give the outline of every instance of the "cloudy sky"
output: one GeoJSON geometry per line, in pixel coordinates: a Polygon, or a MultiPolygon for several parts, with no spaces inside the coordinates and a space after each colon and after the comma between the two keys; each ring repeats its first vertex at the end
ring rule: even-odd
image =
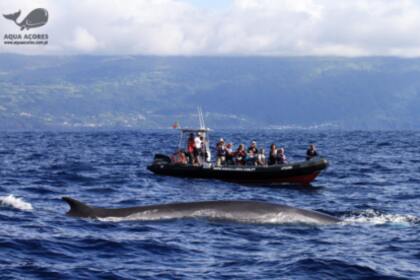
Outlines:
{"type": "Polygon", "coordinates": [[[45,33],[49,36],[49,46],[11,46],[1,43],[0,52],[7,52],[31,54],[108,54],[113,55],[142,54],[165,55],[273,55],[277,56],[292,55],[326,55],[349,56],[386,55],[414,57],[420,55],[420,0],[257,0],[92,0],[78,1],[56,0],[17,0],[0,2],[0,13],[7,14],[22,10],[18,23],[33,9],[41,7],[49,11],[49,22],[45,26],[27,31],[21,31],[13,22],[2,17],[0,21],[0,33],[4,41],[4,34],[45,33]]]}

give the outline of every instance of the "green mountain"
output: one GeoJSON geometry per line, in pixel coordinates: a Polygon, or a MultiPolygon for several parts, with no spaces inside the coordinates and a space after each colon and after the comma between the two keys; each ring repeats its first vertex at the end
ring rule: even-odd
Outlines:
{"type": "Polygon", "coordinates": [[[29,56],[0,54],[0,130],[64,129],[99,128],[145,128],[168,127],[177,120],[184,126],[197,125],[195,111],[198,105],[204,109],[208,126],[215,128],[288,128],[399,129],[420,129],[420,59],[407,59],[383,57],[354,58],[316,57],[174,57],[139,56],[29,56]]]}

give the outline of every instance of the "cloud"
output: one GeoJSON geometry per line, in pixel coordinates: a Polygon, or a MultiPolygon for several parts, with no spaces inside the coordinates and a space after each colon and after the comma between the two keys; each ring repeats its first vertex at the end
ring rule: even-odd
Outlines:
{"type": "Polygon", "coordinates": [[[71,44],[70,46],[75,48],[77,50],[88,52],[93,51],[97,49],[98,45],[97,41],[94,36],[93,36],[86,30],[83,28],[79,27],[75,29],[74,34],[74,39],[71,44]]]}
{"type": "MultiPolygon", "coordinates": [[[[21,21],[30,10],[39,7],[45,7],[49,12],[50,18],[48,24],[31,32],[49,34],[49,46],[9,46],[2,44],[0,51],[34,54],[75,54],[79,53],[108,54],[203,55],[327,55],[350,56],[379,55],[420,56],[420,36],[416,35],[420,27],[420,3],[415,0],[357,0],[347,1],[325,0],[284,0],[280,1],[262,0],[234,0],[230,4],[217,9],[196,5],[192,2],[177,0],[89,0],[83,1],[47,0],[20,0],[0,2],[0,12],[4,15],[22,9],[21,21]]],[[[20,32],[12,22],[1,18],[0,34],[16,33],[20,32]]]]}

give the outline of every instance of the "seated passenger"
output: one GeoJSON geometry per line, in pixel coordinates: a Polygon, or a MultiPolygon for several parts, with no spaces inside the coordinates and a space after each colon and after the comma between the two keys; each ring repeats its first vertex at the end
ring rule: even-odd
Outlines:
{"type": "Polygon", "coordinates": [[[226,158],[226,151],[225,147],[224,140],[222,137],[217,144],[216,149],[217,157],[216,162],[216,166],[220,166],[224,164],[225,164],[226,158]]]}
{"type": "Polygon", "coordinates": [[[314,144],[310,144],[307,150],[306,155],[306,160],[311,160],[313,158],[318,156],[318,154],[316,150],[316,148],[314,144]]]}
{"type": "Polygon", "coordinates": [[[171,156],[171,162],[174,164],[180,164],[184,165],[188,163],[188,162],[185,151],[181,149],[180,149],[171,156]]]}
{"type": "Polygon", "coordinates": [[[256,155],[258,154],[258,150],[256,144],[257,144],[255,140],[254,139],[251,143],[251,144],[247,151],[249,153],[251,150],[255,156],[256,155]]]}
{"type": "Polygon", "coordinates": [[[272,165],[276,164],[277,158],[277,151],[276,146],[273,142],[273,144],[271,144],[270,149],[268,163],[268,165],[272,165]]]}
{"type": "Polygon", "coordinates": [[[284,148],[280,148],[277,150],[277,154],[276,163],[279,164],[287,164],[288,162],[284,152],[284,148]]]}
{"type": "Polygon", "coordinates": [[[240,144],[236,152],[235,153],[235,163],[239,165],[243,165],[245,164],[245,160],[246,156],[245,148],[244,144],[240,144]]]}
{"type": "Polygon", "coordinates": [[[257,165],[261,165],[262,166],[266,165],[265,151],[264,149],[260,149],[258,154],[257,157],[257,165]]]}
{"type": "Polygon", "coordinates": [[[254,152],[252,148],[246,155],[245,161],[246,165],[256,165],[257,156],[254,152]]]}
{"type": "Polygon", "coordinates": [[[234,153],[232,149],[233,144],[232,143],[228,143],[226,146],[225,150],[226,156],[226,164],[229,165],[233,165],[234,163],[234,153]]]}

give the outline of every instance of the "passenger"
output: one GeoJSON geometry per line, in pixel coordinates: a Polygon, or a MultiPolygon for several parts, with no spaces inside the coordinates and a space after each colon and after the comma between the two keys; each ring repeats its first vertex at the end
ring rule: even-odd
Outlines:
{"type": "Polygon", "coordinates": [[[243,165],[245,164],[246,154],[245,148],[244,144],[240,144],[236,152],[235,153],[235,163],[239,165],[243,165]]]}
{"type": "Polygon", "coordinates": [[[277,159],[276,163],[279,164],[287,164],[288,162],[284,152],[284,148],[279,148],[277,151],[277,159]]]}
{"type": "Polygon", "coordinates": [[[273,142],[273,144],[271,144],[270,149],[268,163],[268,165],[272,165],[276,164],[277,152],[276,146],[273,142]]]}
{"type": "Polygon", "coordinates": [[[255,140],[254,139],[251,143],[250,147],[249,147],[247,152],[249,153],[251,150],[255,156],[256,155],[258,154],[258,150],[256,144],[257,144],[255,140]]]}
{"type": "Polygon", "coordinates": [[[194,139],[194,159],[193,164],[201,165],[201,158],[202,142],[200,138],[200,137],[199,133],[194,139]]]}
{"type": "Polygon", "coordinates": [[[264,149],[260,149],[258,154],[257,157],[257,165],[261,165],[262,166],[266,165],[265,151],[264,149]]]}
{"type": "Polygon", "coordinates": [[[247,152],[245,161],[246,165],[256,165],[257,158],[257,154],[254,153],[254,149],[250,149],[248,153],[247,152]]]}
{"type": "Polygon", "coordinates": [[[225,164],[226,160],[226,150],[224,140],[222,137],[217,144],[216,149],[217,155],[216,166],[220,166],[225,164]]]}
{"type": "Polygon", "coordinates": [[[179,150],[173,154],[171,158],[171,162],[174,164],[180,164],[184,165],[188,163],[188,162],[187,158],[185,154],[186,154],[184,150],[181,149],[179,150]]]}
{"type": "Polygon", "coordinates": [[[209,157],[210,159],[207,149],[207,143],[208,143],[207,139],[205,139],[201,134],[200,138],[201,142],[201,152],[202,160],[208,162],[209,162],[209,157]]]}
{"type": "Polygon", "coordinates": [[[187,143],[187,151],[188,161],[191,165],[193,163],[194,155],[194,134],[192,133],[190,133],[187,143]]]}
{"type": "Polygon", "coordinates": [[[225,150],[226,158],[226,164],[229,165],[234,165],[234,153],[232,149],[233,144],[232,143],[228,143],[226,146],[225,150]]]}
{"type": "Polygon", "coordinates": [[[314,144],[310,144],[307,150],[306,155],[306,160],[311,160],[313,158],[318,156],[318,154],[316,150],[316,148],[314,144]]]}

